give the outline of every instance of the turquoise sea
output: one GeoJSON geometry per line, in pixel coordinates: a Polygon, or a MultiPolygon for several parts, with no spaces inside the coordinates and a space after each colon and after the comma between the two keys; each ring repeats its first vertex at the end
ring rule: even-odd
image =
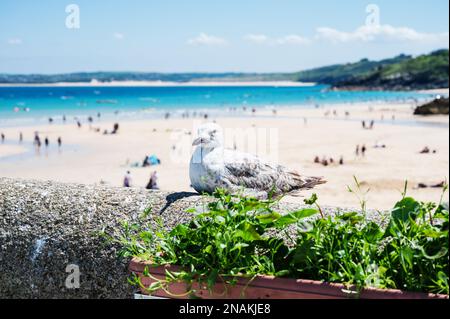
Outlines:
{"type": "Polygon", "coordinates": [[[149,118],[162,117],[168,112],[175,117],[180,116],[185,112],[207,113],[212,115],[217,113],[234,114],[245,109],[260,108],[288,107],[292,106],[310,108],[326,104],[347,104],[386,101],[407,102],[428,100],[434,97],[429,94],[422,94],[414,92],[351,91],[337,91],[329,90],[327,86],[318,85],[307,87],[211,86],[130,87],[49,87],[42,86],[36,87],[0,87],[0,126],[25,125],[41,122],[47,122],[51,116],[56,122],[66,116],[67,120],[76,117],[83,120],[90,116],[95,117],[99,112],[103,118],[149,118]]]}

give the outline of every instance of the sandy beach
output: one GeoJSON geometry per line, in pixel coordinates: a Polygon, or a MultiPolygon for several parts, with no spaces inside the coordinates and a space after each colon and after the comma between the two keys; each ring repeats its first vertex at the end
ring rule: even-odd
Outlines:
{"type": "MultiPolygon", "coordinates": [[[[390,208],[400,197],[406,180],[408,181],[408,194],[424,201],[439,201],[442,192],[441,188],[417,188],[418,184],[434,185],[449,179],[449,117],[437,117],[417,118],[412,115],[411,105],[383,104],[372,105],[348,105],[345,109],[330,106],[317,109],[286,108],[277,110],[276,116],[270,110],[258,111],[255,116],[223,117],[215,119],[224,129],[246,137],[256,134],[270,134],[269,151],[261,155],[270,159],[276,158],[279,163],[296,170],[305,175],[326,177],[328,183],[305,193],[305,197],[316,191],[322,204],[355,207],[359,205],[358,198],[347,190],[347,186],[354,186],[353,176],[358,177],[364,191],[370,189],[366,196],[369,208],[382,209],[390,208]],[[335,160],[332,164],[325,166],[312,162],[316,156],[335,160]],[[367,149],[365,156],[355,154],[356,145],[365,145],[367,149]],[[361,120],[376,122],[373,129],[363,129],[361,120]],[[430,154],[418,154],[426,145],[430,150],[430,154]],[[337,163],[342,156],[344,165],[337,163]]],[[[119,133],[115,135],[102,135],[103,130],[111,130],[114,122],[93,122],[91,129],[86,123],[80,129],[72,122],[34,127],[13,127],[1,129],[6,137],[5,144],[0,144],[0,176],[94,184],[102,183],[121,187],[125,173],[130,170],[134,187],[145,187],[152,172],[156,170],[159,176],[158,184],[161,189],[176,192],[191,191],[188,170],[189,159],[193,149],[191,145],[196,126],[202,123],[200,119],[173,119],[166,120],[135,120],[121,121],[119,133]],[[50,142],[48,149],[43,145],[37,154],[32,144],[35,130],[39,132],[41,139],[48,137],[50,142]],[[160,166],[140,167],[145,156],[154,154],[162,161],[160,166]],[[59,150],[55,142],[60,136],[64,144],[59,150]],[[24,142],[19,144],[19,132],[24,134],[24,142]],[[96,132],[93,128],[99,128],[101,132],[96,132]]],[[[228,138],[226,144],[244,151],[256,152],[246,138],[239,140],[228,138]]],[[[283,200],[294,202],[303,201],[303,197],[287,197],[283,200]]],[[[445,198],[448,202],[448,193],[445,198]]]]}

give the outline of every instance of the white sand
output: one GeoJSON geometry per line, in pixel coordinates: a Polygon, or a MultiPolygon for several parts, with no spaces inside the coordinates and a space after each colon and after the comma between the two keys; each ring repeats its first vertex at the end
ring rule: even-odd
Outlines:
{"type": "MultiPolygon", "coordinates": [[[[449,178],[449,117],[418,118],[421,120],[445,125],[441,127],[390,125],[394,114],[397,122],[414,119],[408,106],[382,104],[373,106],[370,112],[367,105],[346,107],[351,116],[346,121],[342,107],[335,117],[331,109],[296,110],[290,109],[279,109],[276,117],[269,110],[257,112],[262,117],[221,118],[216,120],[225,128],[244,129],[255,127],[266,131],[271,128],[278,134],[277,153],[279,162],[306,175],[324,176],[329,182],[314,190],[319,196],[320,203],[324,205],[358,206],[358,199],[347,191],[347,185],[353,186],[353,176],[357,176],[365,189],[370,188],[368,195],[368,208],[389,209],[401,196],[405,180],[409,182],[408,193],[420,200],[439,201],[441,189],[413,189],[418,183],[435,184],[449,178]],[[334,165],[327,167],[312,163],[315,155],[333,157],[335,161],[344,156],[345,166],[334,165]],[[365,158],[356,158],[354,151],[357,144],[366,144],[368,150],[365,158]],[[360,119],[377,120],[374,130],[362,130],[360,119]],[[418,154],[426,146],[438,150],[437,154],[418,154]],[[386,149],[372,148],[377,141],[381,144],[386,144],[386,149]],[[384,124],[380,123],[381,114],[385,117],[384,124]],[[323,116],[329,110],[329,116],[323,116]],[[308,119],[305,126],[304,117],[308,119]]],[[[13,147],[4,145],[0,147],[0,176],[86,183],[106,183],[120,187],[125,172],[130,169],[135,187],[145,187],[152,170],[158,170],[160,189],[172,191],[191,191],[188,172],[188,164],[191,151],[192,136],[187,134],[198,122],[191,119],[121,121],[119,135],[103,135],[90,130],[86,124],[79,130],[74,123],[39,127],[2,128],[8,138],[14,139],[22,130],[26,145],[31,145],[34,131],[38,130],[42,139],[48,136],[52,144],[47,152],[43,146],[40,155],[35,155],[31,146],[27,154],[14,158],[1,156],[23,151],[22,146],[13,147]],[[134,168],[129,165],[134,162],[142,163],[144,156],[155,154],[163,161],[161,166],[142,168],[134,168]],[[60,153],[55,145],[58,135],[63,137],[63,147],[60,153]],[[182,157],[176,156],[177,151],[183,152],[182,157]],[[177,145],[177,150],[172,152],[172,145],[177,145]]],[[[111,130],[113,123],[100,122],[93,125],[111,130]]],[[[302,201],[303,198],[287,197],[288,201],[302,201]]],[[[250,151],[254,151],[254,143],[250,141],[250,151]]],[[[240,149],[249,149],[243,144],[239,144],[240,149]]],[[[233,146],[233,140],[227,140],[228,145],[233,146]]],[[[309,196],[311,192],[306,192],[304,196],[309,196]]],[[[448,202],[448,193],[444,197],[448,202]]]]}
{"type": "Polygon", "coordinates": [[[438,89],[422,90],[418,92],[423,93],[433,94],[449,96],[449,88],[443,88],[442,89],[438,89]]]}
{"type": "Polygon", "coordinates": [[[24,146],[14,145],[0,144],[0,158],[5,158],[9,156],[16,155],[26,152],[27,150],[24,146]]]}

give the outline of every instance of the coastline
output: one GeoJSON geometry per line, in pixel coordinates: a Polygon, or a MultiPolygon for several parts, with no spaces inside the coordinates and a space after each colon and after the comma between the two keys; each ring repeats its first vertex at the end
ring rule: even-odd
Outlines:
{"type": "Polygon", "coordinates": [[[422,89],[414,89],[408,88],[410,89],[402,88],[395,88],[389,89],[385,87],[377,87],[355,86],[351,86],[335,87],[331,86],[330,90],[335,91],[351,91],[355,92],[368,91],[396,91],[415,92],[423,94],[430,94],[443,95],[448,96],[449,94],[449,88],[422,89]]]}
{"type": "Polygon", "coordinates": [[[210,86],[217,87],[240,86],[244,87],[248,86],[275,87],[307,87],[316,85],[316,83],[281,81],[262,81],[240,82],[236,81],[230,82],[218,82],[220,81],[212,82],[174,82],[152,81],[121,81],[101,82],[93,81],[91,82],[76,82],[72,83],[68,82],[48,83],[29,83],[25,84],[19,83],[0,83],[0,87],[131,87],[135,86],[140,87],[196,87],[194,86],[206,87],[210,86]]]}

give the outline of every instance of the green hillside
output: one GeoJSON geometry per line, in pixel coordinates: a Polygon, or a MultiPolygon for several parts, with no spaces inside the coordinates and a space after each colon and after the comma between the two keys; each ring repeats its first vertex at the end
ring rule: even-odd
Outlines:
{"type": "Polygon", "coordinates": [[[439,50],[428,55],[424,55],[414,58],[405,60],[397,63],[376,68],[366,74],[360,74],[337,84],[337,86],[367,86],[396,89],[408,88],[413,89],[417,89],[440,88],[449,86],[449,50],[439,50]]]}
{"type": "Polygon", "coordinates": [[[382,66],[395,64],[412,58],[411,56],[401,55],[394,58],[381,61],[371,61],[367,59],[363,59],[360,61],[355,63],[339,64],[298,72],[296,75],[298,81],[309,82],[314,82],[326,84],[336,85],[341,82],[351,79],[356,74],[360,75],[364,74],[368,74],[373,70],[382,66]]]}
{"type": "Polygon", "coordinates": [[[331,85],[340,88],[353,88],[399,90],[443,88],[449,86],[449,49],[443,49],[429,54],[416,57],[402,54],[396,57],[379,61],[372,61],[365,59],[355,63],[339,64],[293,73],[156,73],[134,72],[101,72],[79,73],[45,75],[39,74],[0,74],[0,83],[28,84],[65,82],[74,83],[88,83],[94,80],[101,82],[122,81],[154,81],[187,82],[191,81],[206,82],[232,82],[255,81],[289,81],[312,82],[331,85]]]}

